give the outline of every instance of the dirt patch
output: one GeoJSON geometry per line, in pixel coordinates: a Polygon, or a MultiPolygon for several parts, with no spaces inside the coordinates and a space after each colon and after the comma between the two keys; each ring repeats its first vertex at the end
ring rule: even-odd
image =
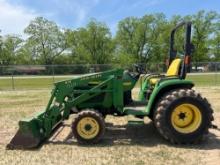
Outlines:
{"type": "Polygon", "coordinates": [[[219,164],[220,160],[220,113],[215,113],[215,118],[214,125],[215,123],[218,127],[218,130],[214,129],[210,129],[210,132],[208,136],[207,142],[202,145],[202,149],[206,151],[206,154],[203,160],[206,164],[215,165],[219,164]]]}
{"type": "Polygon", "coordinates": [[[9,132],[4,130],[0,130],[0,134],[1,136],[0,141],[0,145],[3,145],[8,144],[6,143],[10,140],[11,136],[9,132]]]}
{"type": "MultiPolygon", "coordinates": [[[[104,137],[102,141],[94,147],[98,150],[107,148],[111,149],[120,147],[121,148],[127,148],[129,151],[129,148],[140,148],[140,150],[148,150],[154,154],[151,156],[159,156],[158,160],[162,157],[169,157],[167,158],[176,160],[169,155],[175,155],[175,152],[182,153],[182,159],[192,160],[195,163],[187,163],[190,164],[206,164],[215,165],[220,162],[220,130],[210,129],[210,132],[203,143],[195,145],[172,145],[161,137],[157,132],[152,123],[149,119],[145,119],[145,124],[141,125],[127,125],[127,117],[117,117],[107,116],[106,121],[106,132],[104,137]]],[[[88,150],[91,150],[90,146],[84,147],[80,147],[72,136],[71,129],[71,124],[72,118],[62,124],[45,144],[38,150],[41,152],[45,152],[44,149],[49,147],[50,149],[55,148],[63,150],[63,145],[69,147],[73,146],[77,147],[80,151],[88,147],[88,150]]],[[[0,145],[6,146],[12,136],[11,129],[10,133],[0,130],[0,134],[5,138],[0,138],[0,145]]],[[[220,113],[215,113],[215,124],[220,126],[220,113]]],[[[178,164],[178,162],[183,160],[177,155],[178,161],[170,162],[174,164],[178,164]]],[[[143,162],[139,164],[145,164],[145,160],[143,162]]],[[[78,151],[76,151],[70,151],[74,153],[78,151]]],[[[138,152],[137,150],[133,152],[138,152]]]]}
{"type": "MultiPolygon", "coordinates": [[[[158,145],[164,145],[173,148],[184,149],[188,149],[196,152],[187,156],[193,159],[198,152],[204,153],[200,161],[205,164],[215,165],[220,162],[220,129],[218,130],[214,129],[210,129],[210,132],[205,139],[201,144],[193,145],[172,145],[168,142],[163,139],[157,132],[151,121],[145,118],[145,124],[141,125],[128,125],[126,117],[119,117],[117,118],[109,116],[106,119],[107,124],[106,125],[106,131],[105,135],[103,139],[99,145],[103,147],[104,146],[125,146],[127,145],[132,146],[136,145],[151,148],[153,152],[158,145]]],[[[68,120],[64,125],[60,127],[48,141],[47,143],[52,144],[73,144],[77,145],[76,140],[72,137],[71,128],[71,124],[68,120]]],[[[220,127],[220,112],[215,113],[215,121],[214,123],[220,127]]]]}
{"type": "Polygon", "coordinates": [[[220,88],[218,87],[203,87],[198,88],[195,88],[196,91],[202,94],[203,97],[206,97],[211,104],[213,109],[214,109],[215,113],[216,111],[220,112],[220,88]]]}
{"type": "Polygon", "coordinates": [[[15,134],[17,130],[15,129],[6,130],[4,129],[0,129],[0,145],[5,145],[6,146],[15,134]]]}

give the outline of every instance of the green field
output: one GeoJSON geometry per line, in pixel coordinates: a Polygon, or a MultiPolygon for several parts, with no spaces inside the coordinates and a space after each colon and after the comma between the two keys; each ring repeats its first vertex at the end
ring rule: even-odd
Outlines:
{"type": "Polygon", "coordinates": [[[19,77],[15,77],[12,81],[12,78],[0,78],[0,90],[8,90],[13,89],[13,86],[14,86],[14,89],[20,90],[33,89],[47,89],[52,87],[54,82],[55,82],[72,78],[73,77],[55,77],[53,80],[53,77],[46,76],[44,77],[41,76],[40,78],[36,77],[31,78],[33,77],[27,78],[26,76],[25,78],[19,77]],[[13,83],[14,80],[14,84],[13,83]]]}
{"type": "MultiPolygon", "coordinates": [[[[13,88],[17,90],[36,89],[48,89],[52,88],[53,83],[59,81],[73,78],[75,76],[55,76],[54,78],[51,76],[47,76],[31,77],[25,76],[27,77],[14,77],[12,82],[12,78],[10,77],[6,78],[8,77],[1,78],[0,76],[0,90],[9,90],[13,89],[13,88]]],[[[206,73],[203,74],[201,73],[194,75],[189,75],[188,74],[187,79],[191,80],[195,82],[196,86],[220,86],[220,74],[206,73]]]]}
{"type": "Polygon", "coordinates": [[[220,74],[217,73],[215,74],[208,73],[204,74],[200,73],[202,74],[194,75],[189,75],[188,74],[187,79],[194,81],[192,82],[195,82],[196,86],[220,86],[220,74]]]}

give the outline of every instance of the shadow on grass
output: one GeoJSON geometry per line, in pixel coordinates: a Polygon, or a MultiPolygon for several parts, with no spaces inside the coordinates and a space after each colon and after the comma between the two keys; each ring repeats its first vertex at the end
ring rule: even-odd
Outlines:
{"type": "Polygon", "coordinates": [[[159,145],[164,145],[172,147],[190,149],[196,149],[205,150],[220,149],[220,138],[214,133],[209,133],[202,142],[198,144],[184,145],[178,145],[172,144],[161,137],[154,126],[152,122],[149,123],[141,125],[114,125],[111,123],[106,123],[106,131],[104,136],[101,141],[97,144],[91,145],[79,145],[73,137],[71,131],[69,132],[65,138],[61,140],[57,139],[49,140],[46,142],[47,144],[62,145],[76,145],[82,147],[110,147],[118,145],[122,146],[124,145],[128,146],[139,145],[149,147],[153,147],[159,145]]]}

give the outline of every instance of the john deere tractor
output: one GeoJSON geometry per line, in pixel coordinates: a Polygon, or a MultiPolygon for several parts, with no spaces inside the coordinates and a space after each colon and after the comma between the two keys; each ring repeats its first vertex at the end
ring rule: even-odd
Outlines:
{"type": "Polygon", "coordinates": [[[194,85],[193,81],[185,80],[186,75],[190,68],[191,58],[191,53],[193,49],[191,42],[191,22],[182,22],[175,27],[171,32],[170,41],[169,64],[166,74],[143,74],[141,67],[137,67],[137,72],[124,71],[123,69],[117,69],[91,74],[80,76],[76,78],[55,83],[52,92],[51,97],[45,110],[36,114],[32,117],[19,121],[19,129],[17,133],[7,146],[8,149],[19,148],[33,148],[38,146],[45,140],[50,137],[53,131],[59,126],[62,121],[69,118],[70,114],[75,113],[76,115],[72,123],[72,133],[79,143],[97,143],[103,136],[105,132],[105,115],[121,116],[132,115],[138,118],[143,118],[147,116],[154,122],[155,127],[163,137],[173,143],[183,144],[199,142],[208,131],[211,125],[213,118],[213,111],[208,101],[192,89],[194,85]],[[177,51],[174,47],[175,33],[181,27],[185,29],[184,54],[181,58],[177,58],[177,51]],[[131,92],[137,82],[140,84],[138,99],[132,101],[131,92]]]}

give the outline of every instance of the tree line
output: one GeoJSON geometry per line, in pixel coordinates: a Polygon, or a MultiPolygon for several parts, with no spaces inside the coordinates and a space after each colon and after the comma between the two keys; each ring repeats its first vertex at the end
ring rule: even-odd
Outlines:
{"type": "MultiPolygon", "coordinates": [[[[134,63],[154,63],[163,62],[168,58],[169,42],[169,37],[171,29],[178,23],[184,20],[187,21],[192,21],[193,25],[192,37],[192,41],[195,47],[195,51],[193,53],[193,62],[220,61],[220,14],[214,11],[200,11],[195,14],[184,16],[176,15],[168,19],[163,13],[149,14],[145,15],[142,17],[127,17],[119,22],[114,36],[112,34],[109,28],[105,23],[92,19],[89,22],[85,27],[81,27],[77,29],[65,29],[60,27],[54,22],[42,17],[38,17],[31,21],[27,27],[24,30],[25,38],[18,35],[8,35],[2,36],[0,32],[0,65],[37,64],[49,65],[54,64],[104,64],[115,63],[123,66],[134,63]]],[[[175,46],[181,49],[182,47],[184,33],[181,30],[177,35],[176,39],[180,44],[175,46]]]]}

